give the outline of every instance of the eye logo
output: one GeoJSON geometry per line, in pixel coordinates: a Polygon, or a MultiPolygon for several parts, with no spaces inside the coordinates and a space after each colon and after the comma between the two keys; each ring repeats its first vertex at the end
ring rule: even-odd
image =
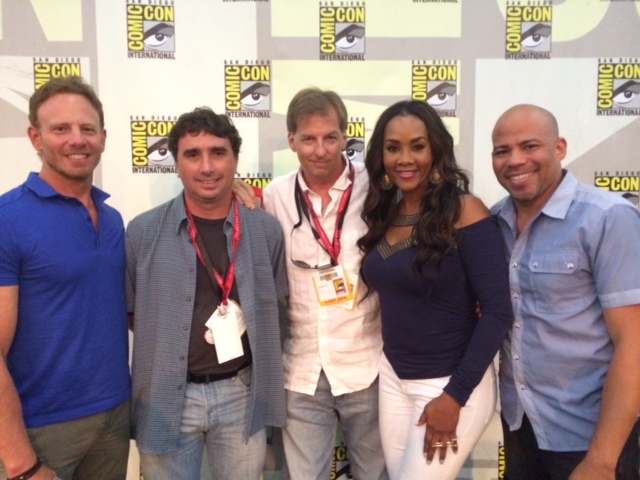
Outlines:
{"type": "Polygon", "coordinates": [[[147,120],[137,118],[132,118],[130,125],[131,131],[132,145],[131,149],[133,173],[175,173],[175,161],[168,149],[168,136],[176,120],[161,120],[157,119],[147,120]]]}
{"type": "Polygon", "coordinates": [[[37,90],[53,78],[63,78],[77,76],[81,76],[81,66],[79,58],[57,58],[53,59],[45,58],[34,58],[33,68],[34,78],[34,90],[37,90]]]}
{"type": "Polygon", "coordinates": [[[237,61],[231,61],[225,62],[225,109],[228,116],[236,117],[269,118],[271,109],[271,74],[270,61],[263,61],[247,62],[241,64],[237,61]]]}
{"type": "Polygon", "coordinates": [[[174,59],[175,47],[175,13],[173,5],[163,5],[135,4],[129,3],[127,7],[127,41],[129,58],[163,58],[174,59]]]}
{"type": "Polygon", "coordinates": [[[341,60],[345,61],[364,60],[365,46],[365,6],[346,6],[334,7],[324,6],[319,9],[320,37],[320,60],[341,60]]]}
{"type": "Polygon", "coordinates": [[[412,68],[412,99],[426,102],[436,110],[441,117],[447,116],[452,117],[456,116],[457,100],[457,88],[458,66],[457,60],[446,60],[442,61],[414,61],[412,68]]]}
{"type": "Polygon", "coordinates": [[[347,125],[347,140],[344,152],[346,156],[350,161],[357,162],[364,162],[365,144],[365,124],[363,119],[356,118],[349,121],[347,125]]]}
{"type": "MultiPolygon", "coordinates": [[[[175,51],[174,36],[174,25],[163,22],[159,22],[154,25],[144,32],[143,40],[145,45],[145,49],[149,50],[166,51],[175,51]]],[[[148,22],[150,25],[155,22],[148,22]]]]}
{"type": "Polygon", "coordinates": [[[552,26],[552,6],[548,5],[536,6],[519,6],[513,1],[507,3],[506,16],[506,36],[505,59],[550,59],[552,26]]]}
{"type": "Polygon", "coordinates": [[[598,78],[597,111],[598,115],[640,115],[640,63],[637,63],[637,59],[629,60],[621,59],[616,62],[601,60],[598,66],[598,78]]]}

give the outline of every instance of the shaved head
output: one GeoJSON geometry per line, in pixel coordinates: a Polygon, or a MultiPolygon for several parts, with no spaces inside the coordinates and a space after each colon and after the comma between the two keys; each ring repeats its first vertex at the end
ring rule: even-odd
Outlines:
{"type": "Polygon", "coordinates": [[[543,122],[549,130],[547,131],[555,138],[559,137],[559,129],[557,121],[554,115],[550,111],[538,106],[530,104],[518,104],[505,111],[497,120],[493,131],[492,138],[495,134],[496,130],[500,127],[502,123],[515,115],[520,115],[520,114],[537,116],[542,117],[543,122]]]}

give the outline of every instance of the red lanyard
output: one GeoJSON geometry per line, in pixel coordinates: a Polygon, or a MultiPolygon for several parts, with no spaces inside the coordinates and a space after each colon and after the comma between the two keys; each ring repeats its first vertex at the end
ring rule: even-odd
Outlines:
{"type": "Polygon", "coordinates": [[[213,271],[216,280],[222,291],[222,304],[226,306],[233,286],[235,274],[235,261],[240,239],[241,226],[238,203],[233,196],[232,202],[234,207],[233,240],[233,255],[224,281],[221,276],[212,265],[201,238],[198,233],[196,225],[192,215],[189,210],[185,200],[185,208],[189,221],[189,234],[199,259],[208,271],[213,271]]]}
{"type": "Polygon", "coordinates": [[[349,161],[349,173],[348,178],[350,182],[348,186],[343,193],[338,208],[333,241],[331,244],[314,210],[307,193],[301,190],[298,178],[296,178],[296,193],[295,198],[298,211],[302,206],[302,211],[310,222],[313,234],[322,247],[330,256],[332,260],[332,265],[338,265],[338,258],[341,248],[340,240],[341,232],[347,208],[350,201],[355,175],[355,169],[349,161]],[[303,205],[299,204],[302,197],[303,205]]]}

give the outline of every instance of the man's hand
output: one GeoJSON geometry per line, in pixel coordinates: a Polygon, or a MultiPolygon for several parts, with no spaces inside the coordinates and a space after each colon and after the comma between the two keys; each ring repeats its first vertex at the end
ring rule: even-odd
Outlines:
{"type": "Polygon", "coordinates": [[[250,209],[254,209],[261,206],[261,199],[256,195],[252,186],[240,179],[235,179],[234,184],[233,182],[232,190],[236,197],[239,203],[250,209]]]}
{"type": "Polygon", "coordinates": [[[591,464],[587,456],[574,470],[570,475],[568,480],[615,480],[615,464],[613,468],[608,468],[604,465],[591,464]]]}
{"type": "Polygon", "coordinates": [[[54,480],[58,478],[55,472],[43,464],[42,466],[35,475],[31,477],[31,480],[54,480]]]}

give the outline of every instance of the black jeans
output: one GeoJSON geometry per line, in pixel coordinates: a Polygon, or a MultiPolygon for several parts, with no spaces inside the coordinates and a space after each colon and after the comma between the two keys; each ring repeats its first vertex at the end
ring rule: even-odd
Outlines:
{"type": "MultiPolygon", "coordinates": [[[[569,452],[556,452],[539,449],[536,438],[531,425],[526,415],[524,415],[521,427],[518,431],[510,431],[505,419],[501,416],[504,440],[505,464],[505,480],[566,480],[574,469],[585,457],[587,451],[569,452]]],[[[640,480],[640,450],[638,444],[638,435],[640,424],[636,423],[622,451],[616,467],[616,480],[640,480]]]]}

